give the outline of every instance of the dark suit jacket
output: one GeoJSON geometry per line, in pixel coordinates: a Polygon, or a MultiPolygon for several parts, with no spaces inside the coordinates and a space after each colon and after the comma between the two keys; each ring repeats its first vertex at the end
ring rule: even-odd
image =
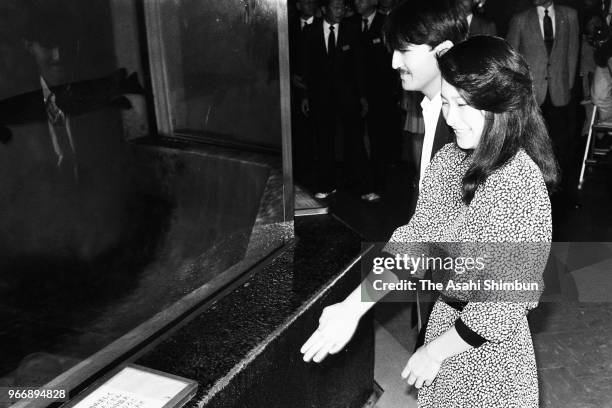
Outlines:
{"type": "Polygon", "coordinates": [[[330,58],[327,53],[323,25],[323,21],[318,21],[304,31],[303,64],[302,72],[308,89],[307,94],[312,106],[316,109],[324,109],[332,104],[346,110],[347,109],[359,109],[359,98],[365,97],[364,80],[363,57],[360,41],[360,32],[351,24],[344,21],[340,23],[337,37],[335,57],[330,58]]]}
{"type": "MultiPolygon", "coordinates": [[[[290,65],[291,73],[300,75],[301,71],[301,59],[304,37],[304,33],[301,27],[301,20],[299,16],[295,16],[289,20],[289,43],[290,65]]],[[[312,24],[316,24],[320,19],[314,17],[312,24]]],[[[309,27],[305,27],[306,30],[309,27]]]]}
{"type": "Polygon", "coordinates": [[[555,4],[555,41],[549,57],[542,33],[536,7],[531,8],[514,16],[510,23],[507,38],[511,45],[523,55],[529,65],[534,81],[535,90],[538,104],[543,104],[548,90],[553,106],[563,106],[569,103],[576,73],[579,51],[579,24],[576,11],[572,8],[555,4]]]}
{"type": "Polygon", "coordinates": [[[434,141],[432,150],[432,154],[431,158],[433,158],[435,155],[445,144],[450,143],[455,141],[455,136],[451,129],[447,124],[441,111],[436,128],[436,132],[434,136],[434,141]]]}
{"type": "Polygon", "coordinates": [[[383,14],[376,12],[367,32],[362,32],[362,17],[358,14],[347,19],[347,21],[353,23],[358,31],[361,32],[361,40],[364,57],[365,84],[366,96],[371,105],[375,104],[379,105],[392,103],[399,95],[399,84],[397,72],[392,68],[392,54],[385,45],[382,30],[387,17],[383,14]]]}
{"type": "MultiPolygon", "coordinates": [[[[434,157],[437,152],[447,143],[451,143],[455,141],[455,136],[451,129],[447,124],[441,111],[440,113],[436,127],[431,157],[430,159],[434,157]]],[[[420,162],[417,168],[415,170],[415,176],[413,180],[413,185],[415,194],[413,194],[411,203],[410,204],[411,215],[415,210],[418,196],[420,169],[420,162]]],[[[421,152],[417,152],[419,158],[421,152]]]]}
{"type": "Polygon", "coordinates": [[[496,36],[497,34],[497,29],[495,23],[477,15],[473,15],[471,23],[469,27],[469,36],[483,35],[496,36]]]}

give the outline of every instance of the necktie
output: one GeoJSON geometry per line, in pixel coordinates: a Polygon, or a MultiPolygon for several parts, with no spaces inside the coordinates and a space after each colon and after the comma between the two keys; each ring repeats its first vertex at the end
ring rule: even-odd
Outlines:
{"type": "Polygon", "coordinates": [[[65,116],[63,111],[57,106],[56,102],[56,98],[55,93],[51,92],[44,101],[47,113],[48,119],[51,124],[55,126],[65,126],[65,116]]]}
{"type": "Polygon", "coordinates": [[[553,29],[553,25],[551,17],[549,16],[548,9],[545,10],[545,15],[543,19],[544,35],[545,42],[548,54],[550,55],[551,51],[553,47],[554,40],[553,29]]]}
{"type": "Polygon", "coordinates": [[[334,25],[330,25],[329,30],[330,28],[330,31],[328,39],[328,48],[327,46],[328,51],[328,55],[330,58],[334,56],[336,44],[335,43],[335,29],[334,25]]]}
{"type": "Polygon", "coordinates": [[[365,18],[363,20],[362,32],[367,32],[368,28],[368,20],[369,19],[365,18]]]}

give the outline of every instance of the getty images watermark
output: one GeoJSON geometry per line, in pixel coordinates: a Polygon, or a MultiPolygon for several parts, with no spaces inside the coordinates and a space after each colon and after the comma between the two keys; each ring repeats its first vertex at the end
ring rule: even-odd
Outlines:
{"type": "MultiPolygon", "coordinates": [[[[434,271],[460,275],[473,272],[483,272],[486,268],[486,260],[484,256],[473,257],[467,256],[452,257],[428,256],[424,254],[415,257],[405,253],[385,256],[377,256],[372,259],[372,274],[377,275],[382,275],[386,272],[406,272],[414,276],[420,271],[434,271]]],[[[472,291],[487,290],[498,291],[517,290],[538,291],[542,288],[540,282],[524,282],[518,279],[507,281],[500,279],[483,279],[479,278],[459,279],[447,279],[443,282],[437,282],[430,279],[402,279],[398,281],[387,281],[383,277],[371,281],[373,289],[379,291],[412,290],[461,291],[472,291]]]]}
{"type": "Polygon", "coordinates": [[[367,300],[400,301],[413,301],[417,294],[439,292],[448,298],[464,302],[474,301],[487,302],[538,302],[544,290],[544,282],[543,278],[549,257],[551,243],[429,243],[391,242],[370,244],[370,249],[362,259],[362,299],[367,300]]]}

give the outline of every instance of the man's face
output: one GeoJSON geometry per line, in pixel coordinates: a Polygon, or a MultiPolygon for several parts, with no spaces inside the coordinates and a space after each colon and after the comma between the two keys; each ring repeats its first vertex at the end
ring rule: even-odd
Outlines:
{"type": "Polygon", "coordinates": [[[474,0],[460,0],[459,4],[462,9],[467,13],[471,13],[473,9],[474,4],[474,0]]]}
{"type": "Polygon", "coordinates": [[[57,84],[62,83],[65,78],[65,72],[62,57],[59,46],[47,45],[43,45],[36,41],[32,41],[28,47],[35,59],[40,73],[43,78],[52,84],[57,84]]]}
{"type": "Polygon", "coordinates": [[[343,18],[346,12],[344,0],[331,0],[328,6],[323,8],[324,15],[327,22],[331,24],[335,24],[340,22],[343,18]]]}
{"type": "Polygon", "coordinates": [[[418,45],[410,44],[403,50],[394,50],[392,60],[392,67],[397,70],[400,76],[403,89],[409,91],[419,91],[427,95],[434,95],[438,93],[441,84],[440,73],[437,62],[436,52],[431,46],[424,44],[418,45]]]}
{"type": "Polygon", "coordinates": [[[554,2],[551,0],[533,0],[534,7],[535,6],[549,7],[554,2]]]}
{"type": "Polygon", "coordinates": [[[375,10],[377,2],[377,0],[355,0],[354,5],[355,3],[355,11],[361,15],[363,16],[367,16],[371,14],[375,10]]]}
{"type": "Polygon", "coordinates": [[[317,2],[316,0],[298,0],[297,5],[297,7],[300,13],[301,17],[305,18],[306,19],[311,17],[315,15],[316,10],[317,2]]]}

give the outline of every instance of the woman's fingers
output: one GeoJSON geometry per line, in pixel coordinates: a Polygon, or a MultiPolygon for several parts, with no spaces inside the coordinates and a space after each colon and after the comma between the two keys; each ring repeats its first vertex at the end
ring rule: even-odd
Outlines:
{"type": "Polygon", "coordinates": [[[300,350],[300,351],[303,355],[307,350],[311,348],[313,344],[317,341],[320,335],[320,333],[317,329],[302,346],[300,350]]]}
{"type": "Polygon", "coordinates": [[[424,385],[428,387],[432,385],[433,381],[433,379],[429,379],[425,381],[424,384],[424,385]]]}
{"type": "Polygon", "coordinates": [[[314,362],[318,363],[322,361],[329,353],[329,352],[333,345],[332,343],[328,341],[323,344],[320,348],[318,352],[314,355],[313,360],[314,362]]]}
{"type": "Polygon", "coordinates": [[[407,381],[408,385],[414,385],[417,379],[417,378],[414,374],[410,374],[407,381]]]}
{"type": "Polygon", "coordinates": [[[408,362],[406,365],[401,374],[401,376],[403,379],[407,379],[408,378],[411,371],[410,364],[410,358],[408,362]]]}
{"type": "Polygon", "coordinates": [[[322,336],[318,336],[305,351],[303,357],[304,361],[308,362],[311,361],[315,354],[318,353],[325,343],[325,341],[323,337],[322,336]]]}
{"type": "Polygon", "coordinates": [[[416,379],[414,386],[418,389],[419,389],[423,386],[424,382],[424,379],[420,377],[416,379]]]}
{"type": "Polygon", "coordinates": [[[315,343],[305,352],[303,356],[303,360],[306,362],[310,362],[315,354],[319,351],[323,343],[322,342],[318,342],[316,343],[315,343]]]}

